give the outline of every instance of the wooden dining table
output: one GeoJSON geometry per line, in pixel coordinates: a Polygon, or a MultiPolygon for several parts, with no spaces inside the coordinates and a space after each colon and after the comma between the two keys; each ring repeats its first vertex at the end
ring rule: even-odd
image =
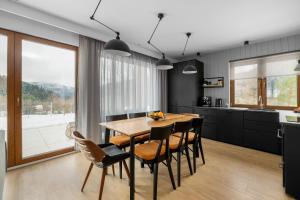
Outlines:
{"type": "Polygon", "coordinates": [[[165,119],[163,119],[156,121],[148,117],[144,117],[122,120],[107,122],[100,123],[100,126],[106,127],[105,136],[105,142],[109,142],[110,132],[112,130],[121,134],[126,135],[130,137],[130,194],[130,200],[134,200],[135,186],[135,153],[134,155],[135,147],[135,137],[138,136],[149,133],[152,127],[161,127],[169,125],[179,121],[187,121],[192,119],[196,117],[195,115],[177,114],[168,113],[165,115],[165,119]]]}

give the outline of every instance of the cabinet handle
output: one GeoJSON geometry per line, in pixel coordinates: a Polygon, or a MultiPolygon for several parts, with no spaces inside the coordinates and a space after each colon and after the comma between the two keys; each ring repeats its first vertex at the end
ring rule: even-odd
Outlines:
{"type": "Polygon", "coordinates": [[[282,163],[283,162],[279,163],[279,168],[281,168],[282,169],[284,164],[282,163]]]}
{"type": "Polygon", "coordinates": [[[278,138],[282,139],[283,137],[281,134],[281,130],[279,128],[277,131],[277,138],[278,138]]]}

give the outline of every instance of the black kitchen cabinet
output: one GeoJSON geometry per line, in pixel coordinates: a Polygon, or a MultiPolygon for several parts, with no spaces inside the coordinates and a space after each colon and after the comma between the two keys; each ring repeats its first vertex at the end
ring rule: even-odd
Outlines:
{"type": "Polygon", "coordinates": [[[168,106],[197,106],[200,98],[204,93],[202,86],[201,88],[203,77],[203,63],[197,60],[189,60],[191,61],[186,61],[173,64],[174,68],[168,71],[168,106]],[[197,74],[182,74],[183,68],[188,65],[194,65],[197,69],[197,74]]]}
{"type": "Polygon", "coordinates": [[[276,154],[281,154],[281,142],[277,135],[279,127],[280,129],[279,118],[279,112],[269,112],[253,111],[244,112],[244,116],[243,139],[243,145],[246,147],[264,151],[276,154]]]}
{"type": "Polygon", "coordinates": [[[243,141],[243,111],[234,110],[226,109],[228,110],[223,109],[225,110],[217,110],[217,140],[228,143],[238,145],[242,145],[243,141]]]}
{"type": "Polygon", "coordinates": [[[279,112],[262,111],[242,110],[226,108],[207,107],[187,106],[169,106],[169,112],[174,113],[194,113],[199,115],[204,118],[202,132],[202,137],[223,142],[272,153],[277,154],[281,154],[282,150],[281,146],[282,140],[277,137],[277,132],[280,127],[279,118],[279,112]]]}
{"type": "Polygon", "coordinates": [[[283,145],[284,149],[283,158],[283,179],[286,193],[293,196],[297,199],[300,199],[300,158],[299,154],[300,148],[300,124],[286,123],[285,122],[282,126],[283,134],[283,145]]]}
{"type": "Polygon", "coordinates": [[[217,126],[216,127],[217,113],[215,112],[216,111],[209,108],[195,108],[194,111],[194,113],[199,114],[204,119],[203,122],[202,132],[202,136],[206,138],[216,140],[217,126]]]}

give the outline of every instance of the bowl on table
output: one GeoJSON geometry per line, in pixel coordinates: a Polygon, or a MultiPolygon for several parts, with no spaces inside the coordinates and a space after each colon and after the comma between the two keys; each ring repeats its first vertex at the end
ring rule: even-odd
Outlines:
{"type": "Polygon", "coordinates": [[[162,112],[150,112],[148,115],[148,117],[156,121],[160,120],[158,119],[163,119],[164,117],[164,113],[162,112]]]}

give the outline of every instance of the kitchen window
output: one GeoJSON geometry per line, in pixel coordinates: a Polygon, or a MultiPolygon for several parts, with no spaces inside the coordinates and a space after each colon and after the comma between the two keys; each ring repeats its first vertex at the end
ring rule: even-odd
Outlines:
{"type": "Polygon", "coordinates": [[[300,97],[300,77],[294,69],[297,64],[300,57],[300,52],[296,53],[292,53],[246,60],[233,62],[230,63],[230,98],[231,106],[242,107],[246,107],[278,109],[294,109],[300,106],[299,96],[300,97]]]}

